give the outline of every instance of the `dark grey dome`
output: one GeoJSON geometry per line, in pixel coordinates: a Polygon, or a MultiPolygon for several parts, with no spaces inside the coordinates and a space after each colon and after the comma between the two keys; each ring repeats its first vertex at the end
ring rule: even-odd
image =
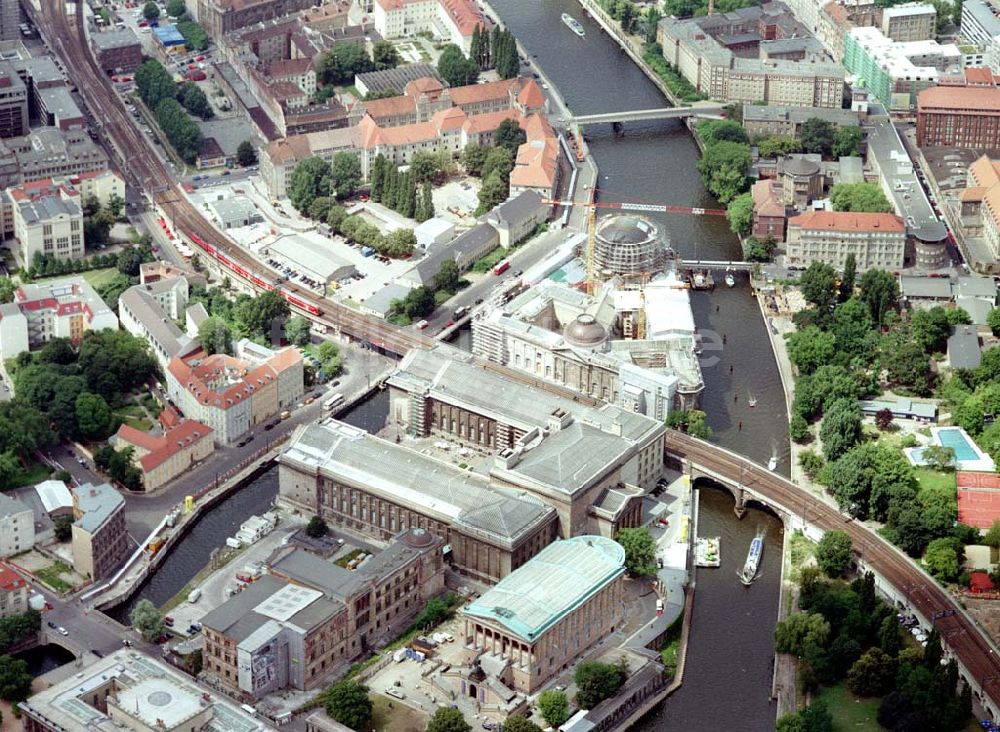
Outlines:
{"type": "Polygon", "coordinates": [[[420,548],[429,546],[433,541],[433,536],[423,528],[413,528],[402,537],[402,541],[409,546],[415,548],[420,548]]]}
{"type": "Polygon", "coordinates": [[[820,168],[819,164],[810,160],[802,158],[790,158],[785,161],[783,168],[784,172],[792,175],[801,176],[810,176],[819,172],[820,168]]]}
{"type": "Polygon", "coordinates": [[[603,344],[607,337],[606,329],[595,320],[593,316],[588,314],[581,314],[565,327],[563,335],[566,341],[578,347],[591,348],[603,344]]]}

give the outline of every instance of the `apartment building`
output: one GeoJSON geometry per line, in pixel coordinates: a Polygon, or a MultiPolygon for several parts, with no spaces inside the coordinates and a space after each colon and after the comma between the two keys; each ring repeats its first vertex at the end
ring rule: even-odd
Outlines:
{"type": "Polygon", "coordinates": [[[64,131],[54,127],[43,127],[34,130],[25,136],[7,139],[0,143],[0,165],[6,174],[1,187],[18,185],[23,182],[49,178],[56,178],[101,172],[108,169],[108,158],[84,130],[64,131]]]}
{"type": "Polygon", "coordinates": [[[825,48],[792,14],[788,7],[780,2],[767,2],[760,6],[740,9],[732,12],[679,21],[672,18],[661,20],[657,27],[657,39],[663,49],[664,58],[701,92],[714,99],[750,104],[762,101],[769,105],[840,108],[843,100],[844,70],[829,61],[825,48]]]}
{"type": "Polygon", "coordinates": [[[188,355],[200,347],[196,339],[183,332],[175,323],[184,319],[188,295],[188,280],[184,277],[172,277],[130,287],[119,298],[119,317],[123,328],[134,335],[144,339],[150,344],[153,353],[164,370],[173,358],[188,355]]]}
{"type": "Polygon", "coordinates": [[[960,27],[960,34],[969,44],[986,45],[995,37],[1000,34],[1000,4],[995,0],[969,0],[963,2],[960,27]]]}
{"type": "Polygon", "coordinates": [[[34,519],[32,509],[20,500],[0,493],[0,557],[6,557],[21,553],[30,549],[35,542],[34,519]]]}
{"type": "Polygon", "coordinates": [[[287,16],[306,9],[314,5],[313,0],[197,0],[197,19],[207,34],[218,41],[224,35],[236,30],[287,16]]]}
{"type": "Polygon", "coordinates": [[[322,685],[335,673],[406,627],[429,599],[444,590],[443,540],[422,528],[411,528],[398,533],[388,547],[373,556],[353,572],[296,547],[281,548],[270,560],[268,573],[204,617],[204,668],[207,676],[241,700],[252,703],[265,695],[288,688],[306,690],[322,685]]]}
{"type": "Polygon", "coordinates": [[[119,30],[110,30],[102,32],[94,32],[90,34],[90,42],[97,62],[105,73],[129,73],[135,70],[142,62],[142,47],[139,38],[131,28],[126,28],[119,30]]]}
{"type": "Polygon", "coordinates": [[[97,485],[86,483],[73,489],[73,505],[72,546],[74,569],[84,577],[97,581],[108,577],[118,568],[128,555],[132,547],[125,524],[125,500],[109,483],[97,485]]]}
{"type": "Polygon", "coordinates": [[[22,614],[29,610],[28,599],[30,588],[27,582],[9,565],[5,563],[0,563],[0,617],[22,614]]]}
{"type": "Polygon", "coordinates": [[[852,29],[845,38],[843,63],[850,73],[863,82],[863,86],[892,113],[909,114],[915,111],[917,95],[923,89],[937,85],[942,76],[952,73],[961,73],[963,55],[955,44],[940,44],[933,40],[904,42],[900,43],[888,38],[877,28],[862,27],[852,29]]]}
{"type": "Polygon", "coordinates": [[[36,254],[46,254],[61,260],[82,258],[85,253],[82,201],[79,191],[67,185],[48,180],[30,182],[5,190],[2,195],[2,204],[5,233],[10,232],[17,240],[17,252],[19,260],[27,266],[31,264],[36,254]]]}
{"type": "Polygon", "coordinates": [[[993,85],[985,87],[979,86],[941,86],[923,90],[918,96],[917,119],[917,146],[944,146],[960,148],[993,149],[1000,147],[1000,90],[993,85]]]}
{"type": "Polygon", "coordinates": [[[777,136],[790,137],[798,137],[805,122],[810,119],[817,118],[828,122],[837,127],[856,127],[860,124],[858,114],[850,110],[825,108],[776,106],[748,104],[743,107],[743,126],[750,138],[777,136]]]}
{"type": "MultiPolygon", "coordinates": [[[[533,694],[569,667],[596,644],[620,628],[626,620],[624,597],[625,550],[616,542],[605,537],[584,535],[553,542],[532,559],[462,609],[464,647],[474,652],[481,667],[489,670],[507,687],[526,695],[533,694]]],[[[461,693],[485,704],[491,702],[489,685],[471,678],[461,680],[461,693]]]]}
{"type": "Polygon", "coordinates": [[[0,61],[0,138],[7,138],[21,136],[27,134],[29,126],[28,89],[24,82],[19,76],[10,62],[6,61],[0,61]]]}
{"type": "Polygon", "coordinates": [[[114,313],[81,276],[39,283],[22,285],[14,293],[14,302],[0,305],[0,356],[5,359],[15,357],[20,353],[43,345],[53,338],[67,338],[78,344],[87,330],[118,329],[118,320],[114,313]]]}
{"type": "Polygon", "coordinates": [[[473,0],[375,0],[373,8],[373,18],[376,31],[384,38],[399,38],[428,32],[447,42],[457,44],[467,55],[470,49],[472,36],[475,28],[488,29],[490,25],[473,0]]]}
{"type": "Polygon", "coordinates": [[[960,218],[964,236],[979,238],[985,243],[991,261],[983,264],[991,265],[990,270],[995,270],[997,261],[1000,261],[1000,162],[983,155],[969,166],[967,184],[960,194],[960,218]]]}
{"type": "Polygon", "coordinates": [[[224,445],[234,442],[256,426],[261,425],[301,399],[304,389],[303,359],[298,350],[290,347],[275,351],[258,346],[253,351],[245,350],[240,358],[223,354],[206,355],[201,351],[171,358],[165,370],[167,391],[184,415],[212,428],[217,443],[224,445]]]}
{"type": "Polygon", "coordinates": [[[822,262],[842,271],[848,255],[853,253],[859,273],[873,268],[898,272],[904,265],[906,232],[903,220],[893,214],[820,211],[812,211],[789,218],[785,244],[786,260],[790,265],[807,266],[815,262],[822,262]]]}
{"type": "MultiPolygon", "coordinates": [[[[163,434],[154,435],[123,424],[113,438],[116,448],[133,447],[133,462],[142,472],[143,489],[148,492],[155,490],[189,470],[197,463],[207,458],[215,450],[211,428],[194,420],[183,420],[175,422],[175,415],[165,423],[163,434]]],[[[160,415],[170,414],[167,410],[160,415]]]]}
{"type": "Polygon", "coordinates": [[[931,3],[909,2],[904,4],[883,8],[882,13],[881,30],[883,35],[897,42],[904,42],[928,40],[935,38],[936,32],[937,11],[931,3]]]}

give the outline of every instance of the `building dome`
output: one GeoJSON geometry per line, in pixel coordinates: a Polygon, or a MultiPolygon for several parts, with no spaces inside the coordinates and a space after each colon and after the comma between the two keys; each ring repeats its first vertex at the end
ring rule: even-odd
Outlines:
{"type": "Polygon", "coordinates": [[[432,534],[422,528],[413,528],[400,538],[405,544],[413,548],[423,548],[433,544],[434,538],[432,534]]]}
{"type": "Polygon", "coordinates": [[[617,275],[639,275],[643,273],[655,273],[662,270],[666,261],[666,243],[655,224],[644,217],[633,215],[614,215],[605,218],[599,223],[596,231],[594,253],[594,265],[596,272],[617,275]]]}
{"type": "Polygon", "coordinates": [[[783,171],[789,175],[798,176],[811,176],[819,173],[820,167],[818,163],[804,158],[794,158],[786,159],[783,166],[783,171]]]}
{"type": "Polygon", "coordinates": [[[590,314],[581,314],[566,326],[563,333],[565,340],[574,346],[585,348],[594,348],[603,344],[608,336],[605,328],[590,314]]]}

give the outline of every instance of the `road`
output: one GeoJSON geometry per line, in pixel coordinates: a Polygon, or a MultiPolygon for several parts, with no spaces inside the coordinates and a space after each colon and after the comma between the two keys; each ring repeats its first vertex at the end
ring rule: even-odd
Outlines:
{"type": "Polygon", "coordinates": [[[736,483],[744,485],[767,500],[786,507],[795,507],[795,513],[807,517],[807,522],[823,530],[842,530],[848,533],[863,562],[890,584],[905,594],[910,605],[925,618],[932,619],[945,642],[972,676],[972,685],[981,688],[996,710],[1000,704],[1000,662],[994,648],[954,599],[908,557],[873,531],[857,522],[846,520],[844,515],[820,499],[809,494],[787,479],[723,448],[678,432],[670,431],[667,438],[667,449],[671,454],[730,478],[736,483]]]}

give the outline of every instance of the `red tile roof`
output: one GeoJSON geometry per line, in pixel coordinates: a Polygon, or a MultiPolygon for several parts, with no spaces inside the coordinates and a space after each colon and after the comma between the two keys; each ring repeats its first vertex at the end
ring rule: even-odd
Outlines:
{"type": "Polygon", "coordinates": [[[905,231],[904,223],[901,218],[892,214],[884,213],[835,212],[830,211],[814,211],[801,214],[790,219],[788,224],[790,228],[795,227],[812,230],[821,229],[844,231],[871,231],[896,232],[901,233],[905,231]]]}
{"type": "Polygon", "coordinates": [[[990,578],[988,573],[984,571],[975,571],[970,573],[969,578],[969,588],[971,592],[976,593],[990,592],[996,589],[994,584],[990,578]]]}
{"type": "Polygon", "coordinates": [[[148,473],[176,454],[198,443],[203,439],[211,437],[213,431],[209,426],[194,420],[187,420],[162,435],[156,436],[136,430],[123,424],[116,435],[119,439],[150,451],[138,461],[144,473],[148,473]]]}
{"type": "Polygon", "coordinates": [[[937,86],[927,88],[919,92],[917,96],[918,113],[931,111],[948,113],[949,112],[974,111],[1000,114],[1000,89],[995,87],[985,88],[977,86],[937,86]]]}
{"type": "Polygon", "coordinates": [[[0,563],[0,589],[7,591],[13,591],[25,587],[27,583],[18,573],[5,563],[0,563]]]}
{"type": "Polygon", "coordinates": [[[440,7],[444,9],[447,16],[458,29],[462,36],[471,36],[477,26],[481,27],[485,26],[485,20],[483,15],[472,0],[438,0],[440,7]]]}

